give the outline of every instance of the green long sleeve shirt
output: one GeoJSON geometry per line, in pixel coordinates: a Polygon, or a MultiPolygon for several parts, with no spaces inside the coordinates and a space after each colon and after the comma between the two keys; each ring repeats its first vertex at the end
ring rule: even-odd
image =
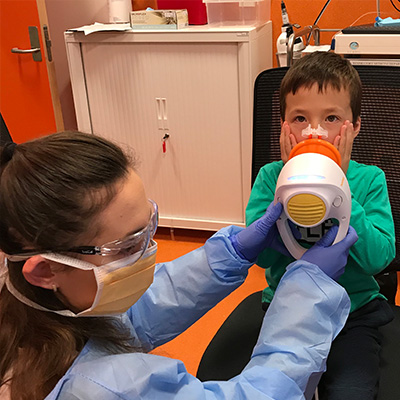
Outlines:
{"type": "MultiPolygon", "coordinates": [[[[379,291],[379,286],[373,276],[386,268],[395,256],[395,232],[384,172],[375,166],[360,164],[351,160],[346,174],[352,195],[352,207],[350,223],[357,232],[359,239],[350,250],[345,272],[338,281],[346,290],[351,300],[351,312],[361,307],[373,299],[378,297],[385,298],[379,291]]],[[[264,214],[268,206],[273,201],[278,176],[283,166],[283,161],[269,163],[261,168],[254,183],[246,210],[246,224],[249,225],[264,214]]],[[[266,278],[269,286],[263,291],[263,303],[271,301],[277,286],[287,267],[294,259],[283,255],[275,250],[268,249],[259,255],[257,263],[260,267],[266,268],[266,278]]],[[[302,238],[307,242],[312,242],[321,237],[327,227],[323,224],[319,227],[302,230],[302,238]]]]}

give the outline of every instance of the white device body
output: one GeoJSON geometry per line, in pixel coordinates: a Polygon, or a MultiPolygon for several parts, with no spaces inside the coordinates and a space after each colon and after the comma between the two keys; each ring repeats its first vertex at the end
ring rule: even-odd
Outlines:
{"type": "Polygon", "coordinates": [[[315,153],[303,153],[289,160],[284,166],[278,178],[275,193],[275,203],[280,202],[283,206],[283,211],[277,223],[278,230],[286,247],[294,258],[299,259],[307,249],[300,245],[294,237],[289,225],[289,219],[296,225],[308,228],[317,226],[329,218],[335,218],[339,223],[339,228],[333,245],[340,241],[346,236],[349,226],[351,211],[351,192],[345,175],[337,163],[327,156],[315,153]]]}
{"type": "MultiPolygon", "coordinates": [[[[283,67],[287,66],[287,46],[288,40],[286,31],[286,27],[282,27],[282,32],[277,40],[277,54],[276,52],[279,67],[283,67]]],[[[293,59],[297,59],[301,58],[301,53],[305,46],[302,38],[300,36],[300,40],[296,43],[294,43],[293,50],[293,59]]]]}

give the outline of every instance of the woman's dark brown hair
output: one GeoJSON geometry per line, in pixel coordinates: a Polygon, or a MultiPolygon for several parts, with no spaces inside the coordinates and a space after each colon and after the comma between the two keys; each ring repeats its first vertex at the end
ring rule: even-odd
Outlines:
{"type": "MultiPolygon", "coordinates": [[[[118,146],[100,137],[79,132],[60,132],[15,146],[9,145],[1,152],[0,167],[0,250],[9,255],[18,253],[27,248],[39,251],[64,249],[83,244],[79,240],[83,235],[96,234],[97,228],[96,217],[109,203],[115,195],[121,181],[126,178],[133,163],[118,146]]],[[[0,297],[0,385],[9,385],[12,399],[43,399],[52,389],[69,367],[89,338],[100,343],[105,350],[111,352],[131,351],[136,350],[129,335],[113,318],[73,318],[34,309],[20,302],[3,286],[0,297]]],[[[17,290],[32,300],[48,308],[55,309],[66,308],[51,291],[31,285],[22,276],[23,262],[8,262],[8,272],[10,281],[17,290]]]]}

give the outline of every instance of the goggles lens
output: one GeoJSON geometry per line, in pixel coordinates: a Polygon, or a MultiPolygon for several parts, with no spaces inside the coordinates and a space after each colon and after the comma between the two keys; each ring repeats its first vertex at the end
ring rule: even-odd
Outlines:
{"type": "Polygon", "coordinates": [[[124,238],[109,242],[100,246],[80,246],[61,251],[62,250],[43,251],[39,252],[35,251],[28,251],[21,253],[8,256],[11,261],[17,261],[24,260],[34,255],[48,253],[74,253],[88,255],[115,256],[119,258],[136,254],[138,259],[143,255],[154,236],[158,226],[158,206],[154,201],[149,199],[149,202],[151,206],[151,213],[149,222],[147,226],[141,230],[124,238]]]}
{"type": "Polygon", "coordinates": [[[99,254],[103,256],[117,255],[123,257],[138,253],[144,253],[148,246],[151,239],[153,238],[158,226],[158,206],[154,201],[150,200],[151,208],[151,213],[150,220],[147,226],[140,231],[121,239],[109,242],[97,248],[96,254],[99,254]]]}

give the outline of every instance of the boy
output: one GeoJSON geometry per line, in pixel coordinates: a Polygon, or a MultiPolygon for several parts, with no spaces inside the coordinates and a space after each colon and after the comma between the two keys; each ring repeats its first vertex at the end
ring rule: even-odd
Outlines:
{"type": "MultiPolygon", "coordinates": [[[[303,139],[302,130],[308,127],[317,128],[319,123],[328,133],[326,139],[340,151],[342,162],[341,166],[347,177],[352,195],[352,209],[350,223],[358,234],[359,240],[351,249],[345,272],[339,281],[349,294],[351,301],[351,313],[343,330],[333,344],[328,360],[327,369],[319,385],[320,399],[339,400],[371,400],[376,397],[379,379],[379,339],[378,328],[392,320],[391,311],[373,276],[381,271],[391,262],[395,254],[395,233],[384,173],[378,167],[360,164],[350,159],[353,141],[360,131],[361,83],[357,72],[348,61],[334,53],[316,53],[299,59],[288,71],[281,84],[280,97],[282,128],[280,141],[282,161],[270,163],[261,168],[254,184],[246,210],[246,225],[250,224],[262,215],[274,197],[277,178],[293,147],[303,139]]],[[[278,283],[291,259],[271,250],[259,255],[257,265],[266,268],[266,277],[269,285],[263,292],[263,309],[267,308],[273,296],[278,283]]],[[[331,221],[311,230],[301,229],[302,239],[309,243],[317,240],[331,221]]]]}

